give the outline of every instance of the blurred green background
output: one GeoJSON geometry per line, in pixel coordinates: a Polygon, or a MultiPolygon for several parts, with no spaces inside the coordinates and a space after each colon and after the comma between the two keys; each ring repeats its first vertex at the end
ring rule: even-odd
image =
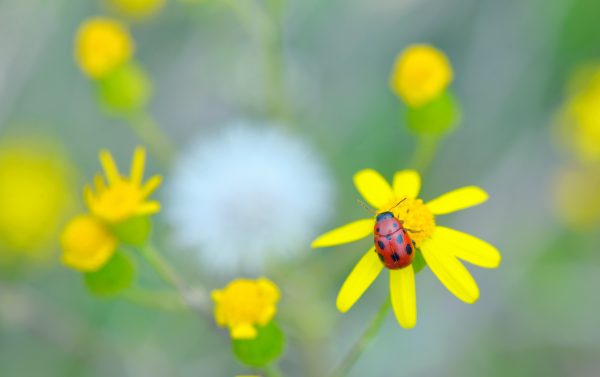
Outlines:
{"type": "MultiPolygon", "coordinates": [[[[364,353],[349,375],[472,376],[599,376],[600,329],[598,325],[600,272],[599,213],[591,213],[583,224],[566,215],[561,203],[582,198],[566,189],[558,190],[561,171],[578,168],[579,164],[556,136],[557,115],[567,99],[569,80],[578,67],[600,61],[600,1],[590,0],[474,1],[403,0],[343,1],[292,0],[281,3],[281,65],[286,99],[296,133],[311,143],[335,182],[333,213],[321,232],[363,216],[351,178],[358,169],[372,167],[390,178],[396,170],[407,167],[418,139],[406,129],[403,106],[389,89],[388,79],[395,56],[410,43],[430,43],[446,52],[456,75],[452,87],[462,106],[462,121],[443,141],[423,180],[423,198],[429,199],[463,185],[475,184],[487,189],[491,198],[485,205],[443,218],[443,224],[477,235],[498,247],[504,257],[499,270],[470,269],[481,288],[481,298],[475,305],[465,305],[454,298],[427,269],[417,276],[418,325],[414,330],[402,330],[390,313],[383,330],[364,353]]],[[[57,226],[50,241],[23,256],[0,244],[0,376],[229,376],[253,372],[233,359],[226,333],[181,307],[160,309],[121,297],[100,299],[88,293],[79,274],[60,265],[57,226]]],[[[82,21],[97,14],[119,17],[99,1],[31,0],[0,0],[0,141],[18,138],[47,138],[71,166],[63,225],[68,216],[83,208],[82,187],[99,169],[97,150],[108,147],[124,168],[140,140],[125,121],[102,110],[90,81],[78,70],[73,57],[74,34],[82,21]]],[[[136,46],[136,61],[145,68],[154,86],[148,110],[179,151],[191,137],[213,134],[220,124],[232,118],[269,119],[268,88],[263,59],[264,43],[260,38],[261,19],[249,13],[250,21],[238,12],[253,0],[169,0],[155,17],[130,23],[136,46]]],[[[387,277],[379,279],[349,313],[342,315],[335,309],[335,297],[341,283],[370,241],[363,241],[331,249],[311,250],[307,242],[299,259],[269,269],[265,274],[282,288],[279,321],[289,340],[280,366],[287,376],[327,376],[363,331],[387,292],[387,277]]],[[[219,289],[228,279],[188,263],[190,256],[167,247],[164,252],[190,284],[219,289]]],[[[140,262],[138,280],[151,288],[166,289],[155,275],[140,262]]],[[[151,156],[147,171],[169,176],[169,168],[151,156]]],[[[170,231],[159,213],[154,225],[157,240],[170,231]]],[[[597,201],[600,185],[596,182],[591,195],[597,201]]]]}

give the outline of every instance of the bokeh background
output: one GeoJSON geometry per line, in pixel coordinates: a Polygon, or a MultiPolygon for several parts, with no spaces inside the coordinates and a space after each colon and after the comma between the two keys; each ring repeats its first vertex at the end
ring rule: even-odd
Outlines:
{"type": "MultiPolygon", "coordinates": [[[[417,277],[418,325],[410,331],[400,328],[392,314],[349,375],[474,376],[598,376],[600,372],[600,294],[600,184],[598,163],[578,159],[577,146],[565,141],[575,132],[563,118],[565,105],[587,80],[577,72],[600,63],[600,2],[591,0],[474,1],[403,0],[339,1],[168,0],[154,17],[128,22],[136,44],[136,59],[152,81],[153,93],[147,111],[173,144],[176,156],[190,146],[190,140],[211,140],[225,125],[241,120],[275,127],[285,117],[287,132],[309,145],[327,177],[331,189],[318,226],[311,230],[310,237],[364,215],[351,176],[361,168],[372,167],[390,178],[395,171],[408,166],[418,141],[404,123],[403,106],[387,85],[395,55],[412,43],[431,43],[447,53],[455,71],[453,90],[461,105],[461,123],[444,138],[424,178],[422,198],[429,199],[462,185],[477,184],[491,193],[487,204],[443,218],[443,223],[485,239],[499,248],[504,258],[499,270],[470,269],[480,286],[482,298],[472,306],[456,300],[426,268],[417,277]],[[273,21],[255,14],[256,6],[279,7],[282,49],[273,49],[265,35],[273,21]],[[282,86],[273,89],[278,79],[269,76],[269,62],[275,64],[282,86]]],[[[124,169],[135,146],[148,143],[142,130],[102,109],[93,85],[76,66],[72,44],[81,21],[99,15],[124,18],[101,1],[31,0],[0,0],[0,157],[0,171],[37,164],[48,176],[35,175],[28,181],[48,188],[43,196],[26,201],[33,209],[14,208],[14,198],[28,194],[7,184],[11,174],[0,175],[0,325],[0,376],[228,376],[253,372],[233,359],[226,333],[169,301],[168,288],[140,261],[138,284],[166,294],[163,305],[126,295],[102,299],[89,293],[79,274],[60,264],[58,236],[67,218],[83,208],[82,188],[100,168],[96,153],[107,147],[124,169]],[[9,159],[16,149],[33,156],[25,161],[9,159]]],[[[271,264],[260,272],[277,283],[282,291],[279,321],[287,336],[286,350],[280,364],[286,376],[320,376],[329,374],[364,330],[387,291],[387,277],[380,277],[351,311],[343,315],[335,309],[335,297],[341,283],[370,242],[365,240],[342,247],[314,250],[304,243],[295,258],[271,264]]],[[[234,275],[204,268],[191,251],[178,249],[172,241],[173,226],[161,212],[155,219],[154,239],[188,284],[210,290],[223,286],[234,275]]],[[[149,146],[149,174],[163,174],[168,184],[174,168],[149,146]]],[[[221,150],[221,154],[252,155],[252,149],[242,151],[221,150]]],[[[169,197],[166,184],[156,194],[161,201],[169,197]]],[[[583,139],[600,144],[593,132],[583,139]]],[[[202,228],[209,214],[194,224],[202,228]]],[[[593,100],[600,114],[599,94],[593,100]]]]}

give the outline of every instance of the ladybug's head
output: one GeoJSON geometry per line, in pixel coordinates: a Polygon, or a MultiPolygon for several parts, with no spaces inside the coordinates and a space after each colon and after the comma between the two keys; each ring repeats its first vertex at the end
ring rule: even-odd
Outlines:
{"type": "Polygon", "coordinates": [[[377,215],[376,217],[376,221],[378,222],[382,220],[393,218],[394,218],[394,216],[392,212],[386,211],[388,212],[383,212],[377,215]]]}
{"type": "Polygon", "coordinates": [[[386,236],[391,234],[395,232],[401,228],[401,222],[394,217],[393,213],[388,211],[389,212],[384,212],[377,215],[374,230],[375,235],[382,235],[386,236]]]}

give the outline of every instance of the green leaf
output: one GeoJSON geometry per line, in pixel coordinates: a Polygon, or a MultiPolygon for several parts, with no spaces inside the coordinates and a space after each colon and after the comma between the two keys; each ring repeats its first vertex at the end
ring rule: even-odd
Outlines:
{"type": "Polygon", "coordinates": [[[150,80],[141,67],[134,63],[129,62],[123,65],[111,72],[108,76],[103,78],[97,82],[97,90],[100,100],[107,111],[116,115],[128,115],[139,112],[146,106],[151,96],[152,90],[152,86],[150,80]]]}
{"type": "Polygon", "coordinates": [[[413,268],[415,272],[416,273],[420,272],[426,265],[426,262],[422,255],[422,253],[417,249],[414,256],[413,263],[412,261],[413,268]]]}
{"type": "Polygon", "coordinates": [[[407,123],[410,130],[415,133],[420,134],[439,135],[451,131],[457,123],[460,116],[459,106],[454,97],[450,92],[446,91],[437,98],[419,107],[409,107],[405,114],[407,123]]]}
{"type": "Polygon", "coordinates": [[[257,327],[258,333],[255,339],[233,339],[232,344],[234,353],[237,358],[244,363],[250,366],[258,367],[262,367],[277,359],[282,354],[285,340],[283,333],[274,320],[263,327],[257,327]]]}
{"type": "Polygon", "coordinates": [[[148,240],[151,232],[152,224],[149,216],[136,216],[116,224],[111,227],[114,234],[119,240],[121,242],[125,244],[139,247],[144,246],[148,240]]]}
{"type": "Polygon", "coordinates": [[[130,259],[124,252],[117,250],[111,259],[98,271],[85,273],[84,277],[85,283],[90,292],[99,296],[109,296],[114,295],[128,288],[134,280],[135,270],[133,263],[130,259]]]}

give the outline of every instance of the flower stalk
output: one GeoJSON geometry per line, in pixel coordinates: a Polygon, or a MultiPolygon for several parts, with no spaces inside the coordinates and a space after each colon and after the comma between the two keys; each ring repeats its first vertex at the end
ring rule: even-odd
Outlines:
{"type": "Polygon", "coordinates": [[[391,306],[391,301],[389,297],[386,298],[373,318],[367,328],[360,337],[354,344],[347,355],[337,369],[332,373],[331,377],[341,377],[346,376],[356,362],[360,357],[368,345],[369,345],[379,332],[383,324],[391,306]]]}

